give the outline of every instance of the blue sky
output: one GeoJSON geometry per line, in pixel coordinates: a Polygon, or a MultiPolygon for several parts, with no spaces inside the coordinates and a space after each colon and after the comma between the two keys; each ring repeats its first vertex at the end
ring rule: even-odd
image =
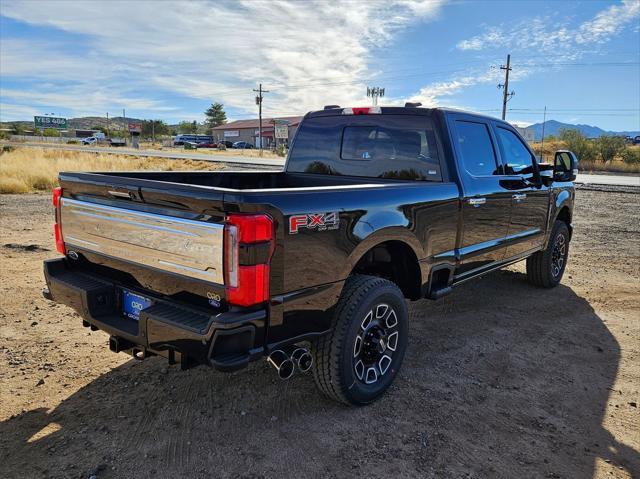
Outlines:
{"type": "Polygon", "coordinates": [[[0,120],[28,120],[34,115],[53,113],[63,116],[120,116],[124,107],[129,117],[165,119],[170,124],[181,120],[202,120],[205,108],[214,100],[224,104],[230,120],[257,116],[253,90],[260,81],[268,92],[264,99],[265,116],[300,114],[327,104],[367,105],[366,85],[386,87],[383,105],[403,104],[406,100],[422,102],[424,106],[450,106],[500,115],[501,92],[496,85],[504,80],[500,66],[511,52],[513,69],[509,88],[514,90],[507,119],[523,125],[542,121],[542,108],[548,107],[547,119],[596,125],[609,130],[640,130],[640,0],[596,1],[453,1],[386,0],[304,1],[300,0],[213,2],[140,1],[132,2],[1,0],[0,11],[0,120]]]}

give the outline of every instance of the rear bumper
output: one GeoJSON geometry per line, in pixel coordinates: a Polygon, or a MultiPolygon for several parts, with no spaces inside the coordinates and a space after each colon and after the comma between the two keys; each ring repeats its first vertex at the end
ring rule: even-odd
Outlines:
{"type": "MultiPolygon", "coordinates": [[[[257,338],[263,338],[267,315],[266,309],[239,312],[211,313],[153,295],[154,304],[140,312],[140,317],[138,321],[125,317],[121,312],[121,302],[122,286],[109,278],[70,269],[65,258],[44,261],[44,273],[47,285],[44,295],[49,299],[73,308],[83,317],[83,325],[104,331],[111,335],[110,348],[116,352],[125,351],[140,359],[152,355],[160,355],[168,358],[170,362],[179,362],[183,368],[198,364],[208,364],[223,372],[236,370],[263,356],[264,351],[257,338]]],[[[149,296],[149,292],[139,291],[144,295],[149,296]]]]}

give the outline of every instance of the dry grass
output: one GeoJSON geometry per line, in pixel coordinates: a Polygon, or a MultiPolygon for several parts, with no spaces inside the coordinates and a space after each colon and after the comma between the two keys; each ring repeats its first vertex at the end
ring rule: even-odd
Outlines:
{"type": "MultiPolygon", "coordinates": [[[[177,153],[198,154],[208,155],[213,157],[224,156],[231,156],[252,158],[256,158],[260,157],[260,152],[256,149],[234,149],[218,150],[214,148],[201,148],[194,150],[186,150],[182,147],[177,146],[173,147],[164,146],[158,143],[146,143],[140,143],[140,148],[146,150],[159,150],[165,152],[177,153]]],[[[262,156],[266,158],[279,158],[276,154],[270,150],[263,150],[262,156]]]]}
{"type": "MultiPolygon", "coordinates": [[[[599,161],[579,161],[579,168],[581,172],[602,171],[616,173],[640,174],[640,163],[625,163],[620,157],[614,160],[606,163],[599,161]]],[[[543,152],[545,162],[552,162],[555,151],[567,148],[563,141],[545,141],[543,149],[541,143],[532,143],[531,147],[538,156],[543,152]]],[[[640,146],[628,146],[628,150],[640,150],[640,146]]]]}
{"type": "Polygon", "coordinates": [[[606,164],[599,161],[583,161],[579,163],[580,172],[603,171],[615,173],[621,173],[640,174],[640,164],[629,164],[619,160],[615,160],[606,164]]]}
{"type": "Polygon", "coordinates": [[[38,191],[47,191],[57,185],[57,176],[60,171],[121,171],[144,170],[169,171],[176,170],[216,170],[222,168],[218,164],[194,160],[179,160],[111,154],[81,152],[34,148],[18,148],[14,150],[0,154],[0,193],[24,193],[38,191]]]}

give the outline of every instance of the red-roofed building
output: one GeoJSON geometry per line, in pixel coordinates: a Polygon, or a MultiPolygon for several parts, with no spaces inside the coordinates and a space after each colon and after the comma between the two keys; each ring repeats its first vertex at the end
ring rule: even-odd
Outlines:
{"type": "MultiPolygon", "coordinates": [[[[257,147],[259,134],[259,119],[251,119],[249,120],[238,120],[216,127],[212,129],[212,134],[215,141],[219,141],[224,140],[233,142],[244,141],[252,144],[257,147]]],[[[274,145],[275,137],[274,139],[275,122],[286,121],[288,126],[288,140],[278,140],[279,144],[283,142],[287,143],[291,141],[303,116],[290,116],[289,117],[263,118],[262,123],[263,148],[268,148],[274,145]]]]}

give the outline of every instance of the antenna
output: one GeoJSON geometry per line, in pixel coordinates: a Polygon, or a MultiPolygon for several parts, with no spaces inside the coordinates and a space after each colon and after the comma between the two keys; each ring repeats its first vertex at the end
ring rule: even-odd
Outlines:
{"type": "Polygon", "coordinates": [[[367,87],[367,97],[371,97],[372,99],[372,106],[377,106],[378,99],[379,97],[383,97],[385,94],[385,88],[377,87],[367,87]]]}

